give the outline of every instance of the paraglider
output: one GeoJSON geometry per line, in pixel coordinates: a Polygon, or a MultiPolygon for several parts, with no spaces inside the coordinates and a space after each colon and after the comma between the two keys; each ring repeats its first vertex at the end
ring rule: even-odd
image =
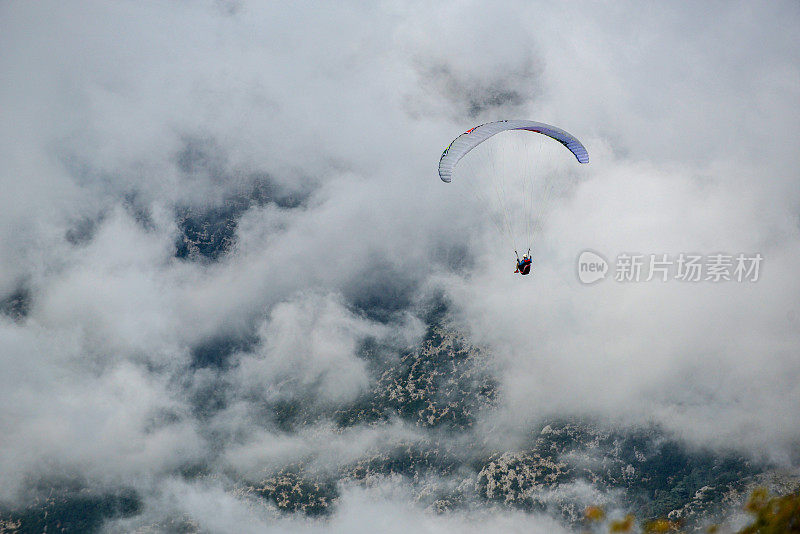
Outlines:
{"type": "MultiPolygon", "coordinates": [[[[469,152],[499,133],[514,130],[537,133],[541,134],[557,141],[567,148],[581,165],[589,162],[589,157],[586,148],[576,137],[557,127],[543,123],[526,120],[504,120],[482,124],[470,129],[454,139],[441,155],[439,163],[439,176],[442,181],[448,183],[452,181],[457,165],[469,152]]],[[[527,188],[525,181],[522,185],[523,205],[526,213],[518,217],[510,215],[508,206],[514,203],[503,198],[507,193],[505,183],[494,184],[498,202],[502,211],[502,219],[497,217],[496,225],[508,234],[513,245],[515,240],[513,228],[515,224],[527,227],[529,245],[533,238],[534,219],[532,191],[534,187],[534,178],[531,172],[522,172],[522,178],[531,182],[527,188]]],[[[527,252],[520,261],[518,254],[515,273],[526,275],[530,273],[532,261],[529,247],[527,252]]],[[[546,196],[551,196],[552,185],[548,184],[546,196]]],[[[490,179],[495,180],[494,172],[490,172],[490,179]]],[[[539,206],[540,213],[543,208],[539,206]]],[[[517,248],[514,244],[515,254],[517,248]]]]}
{"type": "Polygon", "coordinates": [[[530,249],[528,253],[524,254],[522,260],[517,255],[517,268],[514,272],[515,274],[518,273],[522,275],[529,275],[532,263],[532,259],[530,256],[530,249]]]}

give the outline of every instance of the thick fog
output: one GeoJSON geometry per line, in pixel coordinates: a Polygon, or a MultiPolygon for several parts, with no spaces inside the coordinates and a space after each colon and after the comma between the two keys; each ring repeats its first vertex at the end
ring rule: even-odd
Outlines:
{"type": "Polygon", "coordinates": [[[338,509],[325,527],[299,518],[277,518],[225,489],[229,476],[256,480],[261,473],[310,458],[321,473],[355,460],[362,452],[417,438],[422,430],[402,422],[338,429],[325,413],[355,400],[375,383],[375,372],[358,351],[366,338],[400,350],[415,346],[426,329],[419,309],[436,294],[449,302],[450,321],[490,354],[500,393],[498,409],[480,416],[475,432],[488,445],[513,449],[535,422],[551,416],[587,416],[621,426],[657,424],[688,444],[796,465],[800,430],[800,166],[796,153],[800,131],[800,8],[797,3],[583,4],[483,2],[269,3],[223,0],[200,2],[4,2],[0,8],[0,184],[0,480],[0,503],[24,504],[39,481],[77,479],[92,487],[133,487],[143,495],[145,517],[187,514],[209,531],[376,531],[452,531],[534,528],[550,533],[559,527],[544,517],[479,510],[444,516],[426,514],[397,481],[344,489],[338,509]],[[535,240],[533,276],[513,276],[513,250],[458,182],[443,184],[436,173],[440,153],[456,135],[482,122],[519,117],[558,125],[583,140],[591,163],[559,162],[550,178],[562,185],[535,240]],[[622,254],[760,254],[763,258],[757,282],[614,281],[614,262],[622,254]],[[187,215],[227,209],[239,210],[229,249],[214,257],[179,252],[187,215]],[[264,417],[264,404],[302,403],[314,422],[291,434],[264,417]],[[611,264],[608,279],[586,286],[576,276],[577,257],[585,248],[600,252],[611,264]],[[198,481],[179,478],[180,471],[200,464],[213,476],[198,481]],[[207,365],[206,354],[224,354],[225,361],[207,365]]]}

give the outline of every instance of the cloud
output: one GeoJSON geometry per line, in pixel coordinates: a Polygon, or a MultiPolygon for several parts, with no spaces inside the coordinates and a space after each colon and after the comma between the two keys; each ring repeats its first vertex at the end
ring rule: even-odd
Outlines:
{"type": "MultiPolygon", "coordinates": [[[[790,1],[757,8],[747,4],[571,6],[481,2],[308,6],[239,2],[87,3],[4,3],[0,9],[0,66],[8,81],[1,86],[0,302],[26,301],[0,317],[0,473],[3,503],[23,499],[34,480],[66,475],[87,485],[133,486],[145,496],[147,520],[185,512],[209,530],[261,531],[275,518],[232,494],[229,476],[252,476],[282,463],[306,461],[329,473],[366,451],[421,437],[400,421],[338,429],[331,413],[366,393],[383,370],[362,351],[365,342],[378,340],[395,357],[419,341],[430,295],[443,293],[453,320],[498,363],[499,407],[479,421],[470,437],[435,434],[443,442],[514,449],[541,417],[581,415],[625,425],[656,423],[689,443],[741,451],[796,465],[800,368],[797,363],[800,238],[797,144],[799,135],[798,6],[790,1]],[[448,141],[475,123],[513,116],[558,124],[583,140],[592,158],[588,167],[558,160],[537,167],[558,189],[534,247],[534,276],[511,277],[512,254],[472,193],[492,192],[479,183],[470,192],[438,182],[435,163],[448,141]],[[574,275],[577,254],[589,247],[614,261],[618,253],[762,253],[763,276],[753,284],[618,283],[609,279],[584,287],[574,275]],[[310,415],[293,428],[281,428],[278,404],[310,415]],[[178,477],[189,465],[217,478],[212,484],[178,477]]],[[[488,509],[432,516],[409,502],[413,498],[391,485],[388,493],[348,487],[330,524],[280,517],[280,530],[364,530],[371,520],[398,532],[416,523],[433,532],[499,524],[505,530],[521,529],[531,516],[488,509]]],[[[558,528],[544,518],[534,519],[543,532],[558,528]]]]}
{"type": "Polygon", "coordinates": [[[121,521],[112,525],[126,530],[152,521],[149,525],[181,524],[182,519],[200,529],[218,532],[373,532],[377,529],[383,532],[404,532],[412,525],[419,531],[432,533],[457,531],[471,533],[495,529],[507,532],[559,533],[568,531],[554,520],[544,516],[505,510],[478,510],[464,514],[431,514],[412,502],[403,487],[389,479],[368,491],[353,487],[346,489],[341,499],[340,510],[334,517],[323,522],[282,515],[258,503],[236,498],[213,483],[189,485],[181,481],[173,480],[164,484],[162,493],[154,503],[160,508],[146,509],[144,517],[137,517],[134,521],[121,521]]]}
{"type": "Polygon", "coordinates": [[[355,316],[330,296],[304,297],[301,302],[282,303],[273,308],[269,319],[258,332],[263,344],[255,354],[243,356],[239,361],[237,383],[255,395],[280,398],[311,397],[309,402],[342,403],[353,399],[369,385],[370,380],[365,361],[356,357],[359,341],[369,336],[380,335],[381,329],[355,316]],[[272,391],[264,390],[264,384],[282,384],[272,391]]]}

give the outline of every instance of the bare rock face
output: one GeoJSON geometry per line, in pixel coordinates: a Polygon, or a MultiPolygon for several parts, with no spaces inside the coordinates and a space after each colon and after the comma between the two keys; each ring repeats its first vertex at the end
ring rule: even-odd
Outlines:
{"type": "Polygon", "coordinates": [[[541,456],[537,452],[528,451],[515,453],[506,452],[493,459],[481,469],[477,475],[476,490],[480,496],[490,500],[500,500],[504,503],[509,504],[513,503],[531,506],[535,505],[537,501],[537,493],[547,488],[552,487],[565,478],[569,471],[569,466],[564,462],[541,456]]]}
{"type": "Polygon", "coordinates": [[[329,507],[337,495],[335,487],[332,482],[318,477],[314,477],[296,470],[285,470],[275,475],[264,479],[257,485],[246,487],[244,492],[270,500],[280,510],[288,512],[299,512],[312,516],[321,515],[328,512],[329,507]]]}
{"type": "Polygon", "coordinates": [[[371,393],[358,405],[340,412],[340,422],[346,426],[377,420],[387,420],[393,417],[399,417],[423,428],[443,427],[455,431],[468,429],[473,425],[479,411],[492,408],[497,394],[497,383],[491,373],[490,358],[483,350],[468,343],[465,337],[454,330],[441,326],[433,326],[429,330],[420,347],[402,354],[398,362],[383,369],[371,393]]]}

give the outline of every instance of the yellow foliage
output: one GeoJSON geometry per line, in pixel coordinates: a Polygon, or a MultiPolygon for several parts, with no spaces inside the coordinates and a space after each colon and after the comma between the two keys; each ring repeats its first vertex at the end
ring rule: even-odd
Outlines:
{"type": "Polygon", "coordinates": [[[745,505],[745,510],[751,513],[757,513],[764,508],[769,498],[769,494],[767,489],[763,487],[758,487],[753,490],[750,497],[745,505]]]}
{"type": "Polygon", "coordinates": [[[624,519],[615,521],[612,522],[609,527],[609,532],[614,533],[626,532],[630,532],[633,527],[635,519],[632,514],[628,514],[624,519]]]}
{"type": "Polygon", "coordinates": [[[678,527],[678,523],[664,519],[657,519],[652,521],[651,521],[645,525],[645,533],[649,534],[662,533],[673,531],[676,531],[678,527]]]}
{"type": "Polygon", "coordinates": [[[605,514],[604,510],[600,507],[596,506],[588,506],[584,512],[584,516],[586,520],[591,521],[601,521],[605,518],[605,514]]]}
{"type": "Polygon", "coordinates": [[[744,508],[755,517],[754,522],[741,530],[739,534],[785,534],[800,533],[800,492],[790,494],[780,497],[770,497],[768,491],[763,488],[756,488],[744,508]]]}

